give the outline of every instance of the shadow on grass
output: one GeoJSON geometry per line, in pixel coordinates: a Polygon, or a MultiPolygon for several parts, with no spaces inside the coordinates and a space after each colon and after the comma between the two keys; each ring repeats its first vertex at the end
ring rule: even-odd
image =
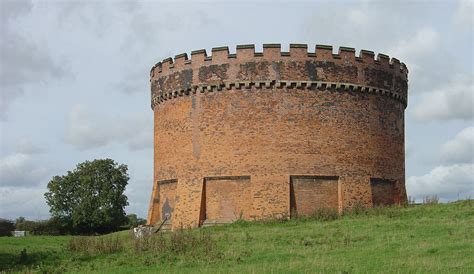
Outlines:
{"type": "Polygon", "coordinates": [[[8,253],[0,253],[0,272],[10,270],[18,270],[24,268],[29,268],[45,264],[45,263],[53,265],[60,262],[61,259],[56,253],[48,251],[38,251],[29,253],[27,249],[23,249],[23,250],[16,254],[8,253]]]}

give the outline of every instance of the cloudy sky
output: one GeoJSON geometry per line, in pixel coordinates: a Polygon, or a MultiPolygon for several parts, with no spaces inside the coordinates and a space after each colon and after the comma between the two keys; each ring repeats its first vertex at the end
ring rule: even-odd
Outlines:
{"type": "Polygon", "coordinates": [[[98,158],[110,158],[129,166],[130,181],[126,191],[130,204],[126,211],[145,218],[152,185],[152,112],[150,108],[149,71],[152,65],[167,57],[197,49],[228,45],[233,53],[237,44],[256,44],[256,50],[261,51],[263,43],[281,43],[284,50],[292,43],[307,43],[312,50],[316,44],[354,47],[388,54],[406,63],[409,69],[409,103],[406,113],[406,170],[408,195],[419,200],[428,195],[438,195],[444,202],[474,196],[474,127],[473,123],[474,71],[473,1],[315,1],[289,2],[265,1],[201,2],[197,3],[144,1],[19,1],[1,0],[0,69],[0,218],[15,218],[21,215],[31,219],[48,218],[48,208],[43,197],[48,181],[55,175],[61,175],[74,168],[77,163],[98,158]]]}

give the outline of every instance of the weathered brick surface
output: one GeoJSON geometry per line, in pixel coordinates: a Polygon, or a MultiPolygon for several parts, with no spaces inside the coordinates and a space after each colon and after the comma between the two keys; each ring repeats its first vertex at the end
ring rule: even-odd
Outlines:
{"type": "Polygon", "coordinates": [[[396,182],[392,180],[381,179],[375,178],[371,178],[371,182],[372,200],[374,206],[384,206],[394,204],[398,195],[395,184],[396,182]]]}
{"type": "Polygon", "coordinates": [[[222,177],[206,178],[205,180],[203,196],[205,205],[203,209],[205,213],[204,220],[210,220],[224,223],[241,219],[249,219],[251,210],[251,192],[250,177],[246,176],[242,177],[222,177]]]}
{"type": "Polygon", "coordinates": [[[305,215],[310,215],[317,210],[323,208],[339,208],[339,196],[338,177],[304,176],[292,176],[290,179],[290,215],[300,216],[305,215]]]}
{"type": "MultiPolygon", "coordinates": [[[[362,51],[357,58],[352,49],[343,48],[335,55],[328,46],[317,47],[315,53],[308,53],[304,45],[291,45],[289,53],[282,53],[277,45],[264,45],[263,54],[255,53],[252,46],[238,47],[236,55],[229,55],[227,48],[214,48],[212,57],[207,57],[204,51],[194,51],[190,60],[181,55],[158,64],[151,70],[152,107],[154,111],[154,183],[148,223],[158,223],[163,202],[157,182],[164,180],[177,180],[172,228],[200,225],[206,216],[229,218],[228,212],[243,209],[245,219],[285,216],[290,214],[290,176],[337,176],[337,186],[315,188],[314,192],[327,192],[312,195],[315,200],[327,197],[327,201],[314,201],[315,204],[326,204],[341,210],[359,203],[369,206],[373,205],[373,195],[392,195],[394,203],[406,201],[404,159],[404,113],[407,95],[407,68],[395,59],[390,60],[384,55],[379,55],[376,61],[372,52],[362,51]],[[392,194],[377,190],[373,193],[371,178],[394,180],[396,186],[392,194]],[[206,184],[206,177],[251,176],[244,188],[241,182],[226,180],[206,184]],[[217,195],[222,195],[223,201],[217,201],[217,195]],[[240,194],[250,198],[237,199],[240,194]],[[219,211],[219,205],[227,209],[219,211]]],[[[304,204],[300,207],[311,208],[304,204]]]]}
{"type": "Polygon", "coordinates": [[[159,181],[158,184],[159,203],[160,207],[159,209],[161,220],[168,219],[172,219],[172,214],[174,210],[175,206],[176,188],[177,184],[177,180],[169,180],[167,181],[159,181]]]}

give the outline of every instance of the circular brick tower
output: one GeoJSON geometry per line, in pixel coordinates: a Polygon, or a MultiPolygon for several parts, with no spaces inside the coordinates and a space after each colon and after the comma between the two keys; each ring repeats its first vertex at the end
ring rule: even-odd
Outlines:
{"type": "Polygon", "coordinates": [[[396,59],[364,50],[357,57],[353,48],[341,47],[336,55],[331,46],[317,45],[314,52],[308,52],[307,45],[291,43],[289,52],[282,52],[279,44],[263,44],[263,52],[255,52],[254,45],[239,45],[235,54],[230,54],[227,47],[213,48],[211,57],[204,50],[192,51],[190,61],[185,53],[164,60],[151,68],[151,106],[154,112],[154,180],[148,219],[148,224],[167,223],[174,228],[230,222],[241,218],[247,220],[276,217],[288,217],[310,214],[321,208],[334,208],[340,212],[357,205],[368,207],[406,202],[404,150],[404,111],[407,105],[407,67],[396,59]]]}

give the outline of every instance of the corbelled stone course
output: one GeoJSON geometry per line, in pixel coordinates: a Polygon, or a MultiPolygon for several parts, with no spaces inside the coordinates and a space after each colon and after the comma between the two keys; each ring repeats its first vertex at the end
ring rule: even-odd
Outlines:
{"type": "Polygon", "coordinates": [[[147,223],[154,224],[160,222],[166,212],[170,214],[173,228],[193,227],[208,223],[230,222],[239,218],[256,219],[307,214],[321,207],[334,207],[341,211],[356,205],[392,204],[406,202],[404,156],[404,111],[407,105],[407,67],[396,59],[384,55],[362,50],[357,57],[353,48],[341,47],[336,55],[331,46],[317,45],[314,52],[309,52],[306,44],[290,44],[290,52],[281,52],[280,44],[263,44],[263,53],[256,53],[253,45],[237,46],[236,54],[230,54],[228,47],[213,48],[211,57],[204,50],[192,51],[190,61],[185,53],[159,62],[151,69],[151,105],[154,112],[154,181],[147,223]]]}

